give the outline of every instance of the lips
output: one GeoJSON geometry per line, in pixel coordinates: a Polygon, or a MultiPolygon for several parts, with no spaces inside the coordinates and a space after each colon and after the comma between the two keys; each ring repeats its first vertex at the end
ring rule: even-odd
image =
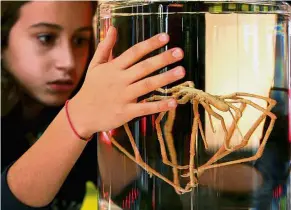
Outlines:
{"type": "Polygon", "coordinates": [[[54,81],[47,83],[49,87],[49,89],[50,89],[55,92],[66,92],[70,91],[74,88],[74,84],[72,80],[58,80],[54,81]]]}

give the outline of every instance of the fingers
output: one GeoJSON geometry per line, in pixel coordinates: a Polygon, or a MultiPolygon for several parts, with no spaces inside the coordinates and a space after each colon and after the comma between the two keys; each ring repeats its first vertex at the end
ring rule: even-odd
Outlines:
{"type": "Polygon", "coordinates": [[[169,37],[167,34],[163,33],[161,34],[155,35],[155,36],[145,41],[143,41],[135,45],[127,50],[113,61],[115,63],[120,67],[123,69],[126,69],[132,65],[137,62],[143,57],[149,53],[163,46],[169,41],[169,37]]]}
{"type": "Polygon", "coordinates": [[[111,53],[116,41],[117,33],[117,32],[115,28],[111,26],[108,31],[104,40],[99,43],[92,60],[90,64],[90,67],[93,67],[106,62],[110,59],[111,53]]]}
{"type": "Polygon", "coordinates": [[[127,110],[124,110],[128,113],[130,113],[130,115],[131,119],[142,116],[149,115],[161,112],[168,111],[168,110],[176,108],[177,104],[176,100],[174,99],[165,99],[167,100],[163,100],[154,102],[149,102],[133,104],[129,104],[127,107],[127,110]]]}
{"type": "Polygon", "coordinates": [[[163,53],[145,60],[133,66],[125,71],[124,73],[128,75],[129,83],[130,84],[152,73],[157,70],[182,59],[184,55],[182,50],[178,48],[174,48],[163,53]]]}
{"type": "Polygon", "coordinates": [[[184,77],[185,75],[185,71],[183,67],[179,66],[177,67],[164,73],[156,75],[156,76],[149,77],[132,84],[127,88],[126,92],[127,100],[132,100],[146,94],[166,85],[167,85],[180,79],[184,77]]]}

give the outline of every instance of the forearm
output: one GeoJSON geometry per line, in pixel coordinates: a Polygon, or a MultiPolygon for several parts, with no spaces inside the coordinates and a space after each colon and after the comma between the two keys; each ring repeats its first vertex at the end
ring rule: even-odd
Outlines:
{"type": "Polygon", "coordinates": [[[22,157],[13,164],[8,172],[7,180],[10,188],[14,195],[21,201],[27,205],[37,207],[46,205],[53,200],[67,176],[82,152],[86,144],[87,143],[77,138],[72,131],[67,121],[64,108],[54,120],[42,136],[22,157]]]}

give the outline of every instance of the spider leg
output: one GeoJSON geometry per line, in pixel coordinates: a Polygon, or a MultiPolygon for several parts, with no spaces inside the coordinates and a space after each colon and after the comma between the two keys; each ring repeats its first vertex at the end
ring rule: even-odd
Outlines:
{"type": "Polygon", "coordinates": [[[164,94],[171,93],[180,92],[178,91],[182,88],[180,87],[193,87],[194,89],[194,85],[193,81],[187,81],[183,83],[168,89],[159,88],[155,91],[157,91],[164,94]]]}
{"type": "MultiPolygon", "coordinates": [[[[275,121],[275,119],[271,119],[271,121],[269,125],[268,129],[260,146],[256,154],[255,155],[248,158],[244,158],[237,160],[227,162],[218,164],[214,164],[209,166],[202,166],[201,169],[203,170],[212,168],[225,166],[235,164],[252,161],[256,160],[262,156],[266,143],[271,132],[273,128],[275,121]]],[[[244,142],[240,145],[234,147],[236,148],[233,149],[237,150],[244,147],[247,144],[242,144],[246,142],[244,142]]],[[[200,169],[199,167],[198,172],[200,169]]],[[[223,154],[224,156],[226,155],[224,154],[223,154]]]]}
{"type": "MultiPolygon", "coordinates": [[[[237,127],[237,124],[240,119],[242,115],[241,115],[245,109],[246,108],[246,104],[242,103],[239,109],[239,112],[236,112],[236,116],[235,114],[234,119],[229,129],[228,135],[226,139],[228,141],[230,141],[231,137],[232,137],[236,127],[237,127]]],[[[234,151],[229,151],[227,150],[222,146],[218,151],[207,163],[202,166],[205,167],[210,165],[218,160],[219,160],[234,151]]],[[[235,150],[236,148],[234,147],[233,149],[235,150]]]]}
{"type": "MultiPolygon", "coordinates": [[[[188,165],[184,166],[181,166],[174,163],[173,162],[176,158],[176,153],[173,141],[172,130],[173,125],[175,117],[175,112],[171,113],[169,111],[168,116],[168,118],[164,126],[164,132],[165,138],[167,145],[171,158],[172,163],[169,160],[167,156],[165,144],[163,137],[162,131],[160,123],[166,113],[167,112],[161,112],[155,121],[155,125],[157,130],[157,135],[160,146],[162,159],[163,163],[170,166],[174,168],[181,169],[188,169],[188,165]]],[[[175,95],[174,98],[178,97],[180,95],[175,95]]]]}
{"type": "Polygon", "coordinates": [[[164,164],[169,165],[173,167],[174,167],[168,159],[166,151],[165,143],[164,143],[162,131],[160,124],[160,122],[166,113],[167,112],[161,112],[158,116],[156,120],[155,121],[155,122],[157,133],[158,140],[160,145],[162,160],[164,164]]]}
{"type": "Polygon", "coordinates": [[[147,102],[155,101],[167,99],[171,98],[171,96],[166,96],[154,95],[144,100],[147,102]]]}
{"type": "MultiPolygon", "coordinates": [[[[228,102],[226,102],[231,109],[229,109],[229,112],[232,117],[234,123],[235,121],[236,123],[236,119],[231,110],[232,108],[235,112],[237,117],[241,118],[242,117],[242,113],[241,110],[230,103],[228,102]]],[[[243,136],[241,130],[239,128],[237,123],[234,124],[239,133],[242,138],[243,138],[243,136]]],[[[231,145],[230,144],[231,137],[227,139],[226,142],[227,145],[231,145]]],[[[245,104],[244,107],[246,106],[245,104]]]]}
{"type": "MultiPolygon", "coordinates": [[[[170,110],[168,113],[168,118],[164,126],[164,130],[165,138],[169,152],[171,158],[172,164],[168,159],[164,159],[167,161],[163,161],[164,163],[173,167],[173,168],[184,169],[188,169],[188,166],[181,166],[177,165],[177,155],[175,150],[173,134],[172,133],[174,122],[176,114],[176,110],[170,110]]],[[[178,104],[184,104],[188,102],[190,98],[190,95],[186,95],[181,98],[182,99],[177,100],[178,104]]],[[[161,119],[160,118],[158,122],[157,120],[156,126],[160,128],[158,129],[161,131],[160,127],[160,123],[161,119]]],[[[176,93],[178,94],[174,94],[174,98],[179,98],[182,93],[176,93]]],[[[161,133],[159,136],[160,140],[160,142],[163,142],[161,133]]]]}
{"type": "MultiPolygon", "coordinates": [[[[168,118],[164,126],[164,134],[171,160],[171,162],[170,163],[165,154],[163,158],[163,163],[164,163],[173,167],[173,172],[174,184],[179,185],[178,169],[186,169],[190,167],[188,166],[178,166],[177,163],[177,156],[175,148],[173,136],[172,131],[174,123],[176,112],[175,110],[170,110],[168,113],[168,118]]],[[[156,124],[157,130],[159,134],[158,137],[160,142],[161,148],[161,149],[165,150],[164,142],[162,138],[161,130],[160,126],[160,122],[164,114],[159,118],[157,118],[156,124]]],[[[179,105],[180,104],[185,104],[192,98],[190,94],[187,94],[177,101],[179,105]]],[[[195,186],[194,182],[194,178],[196,183],[198,183],[197,182],[193,172],[193,176],[191,178],[191,186],[195,186]]],[[[177,93],[172,96],[175,98],[179,98],[179,97],[184,94],[180,92],[177,93]]],[[[191,165],[192,169],[189,170],[193,171],[194,165],[191,165]]],[[[188,189],[186,186],[186,190],[189,190],[190,186],[189,184],[188,189]]],[[[197,109],[198,116],[197,114],[198,120],[199,118],[199,114],[197,109]]],[[[195,136],[197,133],[197,129],[196,127],[195,136]]],[[[193,164],[194,164],[194,155],[193,157],[193,164]]]]}
{"type": "MultiPolygon", "coordinates": [[[[277,117],[271,112],[270,111],[268,108],[270,107],[272,108],[276,105],[276,101],[272,99],[271,100],[267,100],[265,101],[269,102],[269,104],[267,108],[268,109],[265,109],[257,104],[250,100],[238,97],[235,97],[236,98],[229,102],[236,103],[244,103],[248,104],[258,110],[264,113],[269,116],[269,117],[273,119],[273,118],[276,119],[277,117]]],[[[266,97],[258,97],[254,97],[257,98],[261,99],[266,97]]],[[[235,93],[236,95],[236,96],[240,93],[235,93]]],[[[252,97],[253,94],[249,94],[252,95],[248,97],[252,97]]],[[[268,99],[270,99],[269,97],[268,99]]],[[[264,100],[266,99],[262,99],[264,100]]]]}
{"type": "MultiPolygon", "coordinates": [[[[205,149],[208,149],[208,143],[207,143],[205,135],[203,129],[202,123],[200,117],[200,113],[199,115],[198,106],[196,111],[196,113],[193,106],[193,111],[195,115],[196,117],[196,115],[199,116],[198,118],[198,122],[199,130],[201,134],[204,144],[205,149]]],[[[214,130],[212,122],[211,116],[208,112],[209,119],[210,117],[210,123],[211,121],[213,132],[214,130]]],[[[192,99],[192,104],[196,103],[197,101],[198,100],[192,99]]]]}
{"type": "Polygon", "coordinates": [[[129,128],[128,123],[126,123],[125,125],[124,123],[124,128],[129,138],[131,145],[133,149],[136,161],[140,161],[138,162],[142,161],[142,159],[139,151],[136,144],[133,136],[129,128]]]}
{"type": "MultiPolygon", "coordinates": [[[[172,130],[175,118],[176,112],[176,110],[170,110],[168,113],[168,117],[165,123],[164,128],[164,133],[166,142],[170,157],[171,161],[174,164],[172,165],[177,165],[177,154],[175,149],[174,140],[172,133],[172,130]]],[[[173,171],[173,175],[174,183],[177,185],[179,185],[179,180],[177,167],[173,167],[172,169],[173,171]]]]}
{"type": "Polygon", "coordinates": [[[179,85],[177,86],[190,87],[194,88],[194,82],[192,81],[187,81],[183,83],[182,83],[179,85]]]}
{"type": "Polygon", "coordinates": [[[199,129],[203,140],[205,149],[208,149],[208,143],[207,143],[205,135],[203,129],[202,123],[200,118],[199,116],[198,121],[199,129]]]}
{"type": "Polygon", "coordinates": [[[214,134],[216,131],[214,128],[211,116],[209,112],[207,112],[207,114],[209,118],[210,125],[213,132],[214,134]]]}
{"type": "MultiPolygon", "coordinates": [[[[187,94],[185,95],[180,99],[177,100],[177,103],[180,104],[184,104],[188,103],[191,99],[192,98],[190,94],[187,94]]],[[[185,93],[180,92],[179,94],[175,94],[175,98],[179,98],[180,96],[184,94],[185,93]]]]}
{"type": "MultiPolygon", "coordinates": [[[[125,149],[113,138],[109,132],[107,132],[108,137],[109,137],[112,144],[118,149],[122,152],[130,159],[136,163],[150,174],[151,176],[154,175],[164,181],[170,185],[175,189],[178,194],[183,194],[191,191],[184,189],[181,187],[177,185],[159,173],[144,162],[141,158],[137,158],[132,155],[125,149]]],[[[135,146],[133,147],[136,147],[136,145],[134,144],[135,146]]]]}
{"type": "MultiPolygon", "coordinates": [[[[259,147],[257,152],[255,155],[248,158],[244,158],[237,160],[227,162],[218,164],[215,164],[207,166],[206,165],[202,166],[201,165],[201,170],[205,170],[211,168],[220,167],[235,164],[256,160],[262,156],[264,149],[270,134],[273,128],[276,118],[276,116],[272,113],[269,111],[275,106],[276,102],[272,99],[267,101],[271,102],[270,103],[267,108],[268,109],[264,109],[256,104],[248,100],[244,99],[238,99],[234,102],[243,101],[252,106],[255,108],[257,108],[263,112],[263,113],[249,130],[244,137],[244,138],[241,144],[234,147],[234,151],[242,148],[248,144],[249,139],[258,126],[262,123],[264,119],[268,116],[272,119],[271,120],[263,138],[262,142],[259,147]]],[[[224,157],[225,155],[229,154],[227,150],[220,155],[220,158],[224,157]]],[[[200,169],[199,167],[198,172],[200,169]]]]}
{"type": "MultiPolygon", "coordinates": [[[[276,101],[272,99],[258,95],[246,93],[242,93],[238,92],[239,93],[235,93],[223,96],[219,96],[219,98],[224,100],[227,99],[232,99],[232,101],[226,101],[227,104],[238,114],[240,114],[238,108],[231,104],[234,103],[238,103],[242,102],[239,100],[244,100],[246,99],[239,97],[241,96],[245,96],[252,97],[264,100],[268,102],[270,104],[275,105],[276,103],[276,101]]],[[[241,137],[243,137],[243,136],[240,130],[237,125],[237,128],[241,137]]],[[[249,99],[248,102],[251,102],[249,99]]],[[[262,108],[261,111],[263,111],[262,108]]]]}
{"type": "Polygon", "coordinates": [[[221,124],[223,129],[225,133],[225,136],[224,145],[226,149],[226,150],[230,150],[230,151],[232,150],[226,140],[227,136],[228,136],[228,132],[224,121],[223,117],[215,112],[213,110],[210,106],[210,105],[202,101],[200,102],[207,112],[213,116],[221,121],[221,124]]]}
{"type": "Polygon", "coordinates": [[[194,118],[192,128],[190,144],[190,156],[189,165],[190,181],[186,186],[185,190],[191,189],[196,186],[197,186],[198,182],[197,178],[193,175],[195,175],[194,171],[195,165],[194,161],[195,155],[195,150],[196,142],[198,127],[199,122],[200,118],[198,110],[198,102],[195,100],[193,100],[193,106],[194,118]]]}
{"type": "MultiPolygon", "coordinates": [[[[273,119],[274,123],[277,118],[276,115],[269,111],[276,105],[276,101],[272,99],[270,100],[266,100],[270,102],[267,108],[268,109],[265,109],[257,104],[253,102],[250,100],[242,98],[239,98],[234,100],[235,104],[236,103],[238,102],[247,104],[251,106],[256,109],[257,109],[263,113],[263,115],[265,119],[268,115],[271,119],[272,122],[273,119]]],[[[248,130],[254,132],[257,127],[258,127],[261,122],[260,120],[259,124],[257,120],[252,127],[248,130]]],[[[270,131],[268,128],[265,135],[269,135],[269,133],[267,133],[272,131],[272,126],[270,131]]],[[[247,140],[248,139],[252,136],[247,136],[247,140]]],[[[266,97],[260,97],[261,99],[266,97]]],[[[262,145],[263,143],[265,141],[262,141],[262,145]]],[[[271,126],[271,122],[270,123],[271,126]]]]}
{"type": "Polygon", "coordinates": [[[237,93],[229,94],[230,95],[219,96],[220,98],[225,99],[235,99],[238,95],[238,97],[241,96],[250,97],[254,98],[261,99],[268,102],[270,106],[271,105],[273,107],[275,106],[277,102],[274,99],[258,95],[254,94],[247,93],[241,92],[235,92],[237,93]]]}
{"type": "MultiPolygon", "coordinates": [[[[198,172],[198,177],[206,170],[210,168],[214,168],[215,167],[211,167],[211,163],[212,164],[219,160],[225,156],[231,153],[233,151],[225,150],[227,149],[223,146],[221,146],[219,150],[213,155],[211,159],[207,161],[208,162],[198,168],[196,171],[197,174],[198,172]]],[[[236,125],[241,117],[241,115],[237,115],[239,114],[237,112],[235,118],[234,116],[234,120],[231,125],[228,134],[227,139],[230,139],[232,136],[234,132],[236,125]]],[[[239,108],[241,113],[243,113],[244,109],[246,108],[246,104],[241,104],[240,108],[239,108]]],[[[189,175],[190,174],[185,174],[184,177],[188,177],[189,175]]]]}

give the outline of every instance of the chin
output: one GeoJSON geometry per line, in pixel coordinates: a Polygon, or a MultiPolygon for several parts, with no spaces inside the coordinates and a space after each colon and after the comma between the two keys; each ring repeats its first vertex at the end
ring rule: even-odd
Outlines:
{"type": "Polygon", "coordinates": [[[67,96],[60,96],[56,97],[50,97],[41,99],[40,102],[46,106],[54,107],[63,106],[65,103],[68,98],[69,100],[69,97],[67,96]]]}
{"type": "Polygon", "coordinates": [[[64,105],[66,100],[64,101],[56,101],[52,102],[49,104],[47,105],[50,106],[54,107],[63,106],[64,105]]]}

